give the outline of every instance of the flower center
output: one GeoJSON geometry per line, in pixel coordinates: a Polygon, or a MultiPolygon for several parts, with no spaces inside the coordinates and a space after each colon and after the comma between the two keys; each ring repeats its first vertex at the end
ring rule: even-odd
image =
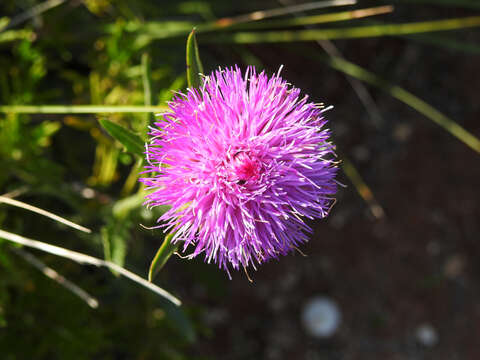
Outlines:
{"type": "Polygon", "coordinates": [[[231,172],[231,176],[230,180],[235,181],[241,185],[250,180],[257,180],[260,175],[260,170],[261,166],[259,161],[253,158],[247,153],[243,151],[237,151],[233,156],[230,162],[231,172]]]}

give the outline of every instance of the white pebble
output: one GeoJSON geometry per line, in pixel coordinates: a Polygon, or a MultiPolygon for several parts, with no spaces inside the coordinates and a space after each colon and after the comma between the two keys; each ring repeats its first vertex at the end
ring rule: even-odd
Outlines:
{"type": "Polygon", "coordinates": [[[302,322],[308,334],[314,337],[323,338],[331,337],[337,330],[341,322],[341,313],[337,304],[331,299],[324,297],[314,297],[307,302],[303,309],[302,316],[302,322]]]}
{"type": "Polygon", "coordinates": [[[437,333],[435,329],[432,325],[428,324],[422,324],[416,329],[416,333],[415,333],[417,341],[421,344],[427,347],[431,347],[435,346],[438,342],[438,337],[437,333]]]}

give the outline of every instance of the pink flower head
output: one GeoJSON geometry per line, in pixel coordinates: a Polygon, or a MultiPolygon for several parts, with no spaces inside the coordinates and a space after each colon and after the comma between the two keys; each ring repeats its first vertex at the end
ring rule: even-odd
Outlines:
{"type": "Polygon", "coordinates": [[[234,269],[262,263],[287,253],[309,239],[305,233],[311,233],[312,229],[304,223],[303,218],[313,219],[326,217],[336,193],[334,147],[329,141],[329,130],[325,129],[324,108],[316,104],[307,102],[308,96],[300,98],[300,90],[290,86],[277,74],[269,78],[264,72],[257,74],[252,66],[244,74],[236,67],[217,71],[204,78],[201,89],[188,89],[187,94],[179,94],[169,104],[169,109],[151,130],[151,140],[146,149],[148,164],[145,172],[151,176],[140,179],[152,192],[145,201],[149,206],[170,205],[170,209],[158,219],[165,231],[175,231],[172,242],[182,242],[184,253],[191,248],[190,258],[204,252],[207,262],[214,261],[228,272],[230,264],[234,269]]]}

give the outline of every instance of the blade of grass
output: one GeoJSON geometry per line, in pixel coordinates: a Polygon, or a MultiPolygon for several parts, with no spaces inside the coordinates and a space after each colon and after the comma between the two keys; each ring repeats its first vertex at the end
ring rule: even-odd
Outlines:
{"type": "Polygon", "coordinates": [[[173,244],[172,245],[171,240],[174,235],[172,232],[166,235],[164,240],[151,263],[148,274],[148,281],[152,281],[153,279],[163,267],[170,257],[179,247],[179,243],[173,244]]]}
{"type": "Polygon", "coordinates": [[[43,273],[47,277],[51,279],[80,298],[82,300],[89,306],[94,309],[98,308],[99,304],[97,299],[93,297],[84,290],[74,283],[64,277],[57,272],[53,269],[49,267],[33,255],[25,251],[20,248],[11,247],[10,250],[23,259],[31,265],[43,273]]]}
{"type": "Polygon", "coordinates": [[[161,112],[169,109],[165,106],[144,106],[140,105],[124,106],[121,105],[117,106],[91,105],[0,105],[0,113],[15,113],[38,114],[86,114],[109,113],[138,113],[161,112]]]}
{"type": "Polygon", "coordinates": [[[25,193],[29,190],[29,187],[27,186],[20,186],[20,187],[16,189],[9,192],[3,194],[2,196],[8,198],[14,198],[19,196],[25,193]]]}
{"type": "Polygon", "coordinates": [[[195,34],[195,29],[193,29],[189,35],[187,40],[186,47],[186,64],[187,80],[189,88],[198,88],[201,84],[201,79],[200,74],[203,73],[203,66],[200,59],[198,47],[195,34]]]}
{"type": "Polygon", "coordinates": [[[325,61],[335,69],[379,88],[388,93],[393,97],[403,102],[419,112],[443,128],[455,137],[475,151],[480,153],[480,140],[475,136],[456,123],[456,122],[440,112],[430,105],[416,96],[400,87],[389,83],[376,75],[344,59],[336,57],[331,57],[325,61]]]}
{"type": "Polygon", "coordinates": [[[285,15],[293,13],[318,9],[330,7],[352,5],[356,4],[356,0],[331,0],[329,1],[320,1],[295,5],[266,10],[252,12],[252,13],[241,15],[234,17],[221,18],[214,22],[215,25],[219,27],[224,27],[246,22],[262,20],[268,18],[285,15]]]}
{"type": "Polygon", "coordinates": [[[153,102],[152,86],[151,75],[151,67],[150,65],[151,61],[150,57],[148,53],[144,53],[141,58],[142,78],[143,87],[144,91],[144,102],[145,106],[151,106],[153,102]]]}
{"type": "Polygon", "coordinates": [[[286,31],[243,32],[238,32],[231,34],[217,34],[213,37],[204,36],[204,41],[213,42],[218,42],[245,43],[293,42],[304,41],[309,41],[331,39],[346,39],[361,38],[404,35],[422,33],[460,29],[480,26],[480,16],[458,18],[443,20],[396,24],[388,24],[356,27],[333,29],[325,29],[286,31]]]}
{"type": "Polygon", "coordinates": [[[362,178],[360,174],[353,164],[349,161],[347,157],[343,156],[342,157],[343,160],[342,165],[343,170],[354,186],[358,193],[362,198],[368,205],[371,212],[374,217],[378,219],[383,218],[385,214],[384,210],[375,198],[372,192],[368,186],[362,178]]]}
{"type": "Polygon", "coordinates": [[[28,247],[32,248],[58,256],[66,258],[81,264],[87,264],[99,267],[105,267],[117,272],[127,278],[143,286],[161,296],[176,306],[181,306],[181,301],[165,290],[118,265],[108,261],[103,260],[77,252],[28,238],[12,233],[0,229],[0,238],[28,247]]]}
{"type": "Polygon", "coordinates": [[[25,209],[26,210],[34,212],[41,215],[52,219],[65,225],[69,226],[73,228],[87,233],[91,233],[91,230],[70,221],[52,213],[34,206],[25,203],[5,196],[0,196],[0,203],[4,203],[10,205],[25,209]]]}
{"type": "MultiPolygon", "coordinates": [[[[302,26],[351,20],[389,13],[394,10],[394,6],[381,6],[355,10],[335,13],[309,16],[300,16],[288,19],[268,20],[259,22],[247,23],[240,23],[232,24],[226,29],[231,30],[236,30],[241,29],[246,30],[284,28],[289,27],[302,26]]],[[[199,25],[198,28],[200,32],[210,28],[199,25]]]]}
{"type": "MultiPolygon", "coordinates": [[[[148,53],[143,53],[141,59],[142,79],[144,94],[144,106],[152,106],[153,102],[153,86],[151,74],[151,59],[148,53]]],[[[153,118],[153,113],[149,113],[145,115],[145,122],[143,125],[142,133],[142,137],[146,137],[148,131],[148,127],[150,122],[153,118]]]]}
{"type": "Polygon", "coordinates": [[[34,6],[28,10],[12,18],[8,24],[2,29],[0,29],[0,32],[6,30],[22,23],[33,17],[38,16],[42,13],[62,4],[67,0],[48,0],[40,4],[34,6]]]}

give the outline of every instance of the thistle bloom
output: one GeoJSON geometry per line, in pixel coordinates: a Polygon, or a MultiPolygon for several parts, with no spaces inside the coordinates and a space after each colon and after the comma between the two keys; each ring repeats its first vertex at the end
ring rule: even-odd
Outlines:
{"type": "Polygon", "coordinates": [[[169,104],[169,109],[151,130],[151,140],[146,149],[148,164],[144,173],[150,176],[140,179],[152,192],[145,201],[149,206],[170,205],[171,209],[158,219],[165,231],[175,231],[172,242],[183,242],[183,252],[190,250],[190,259],[204,252],[208,263],[212,260],[227,271],[261,263],[288,253],[307,240],[312,230],[302,219],[324,218],[328,213],[336,193],[334,147],[329,141],[329,130],[325,129],[324,108],[318,104],[307,102],[308,96],[300,97],[300,90],[290,86],[277,74],[269,78],[264,72],[257,74],[252,66],[244,74],[237,67],[217,71],[205,77],[201,89],[188,89],[187,93],[177,95],[169,104]]]}

